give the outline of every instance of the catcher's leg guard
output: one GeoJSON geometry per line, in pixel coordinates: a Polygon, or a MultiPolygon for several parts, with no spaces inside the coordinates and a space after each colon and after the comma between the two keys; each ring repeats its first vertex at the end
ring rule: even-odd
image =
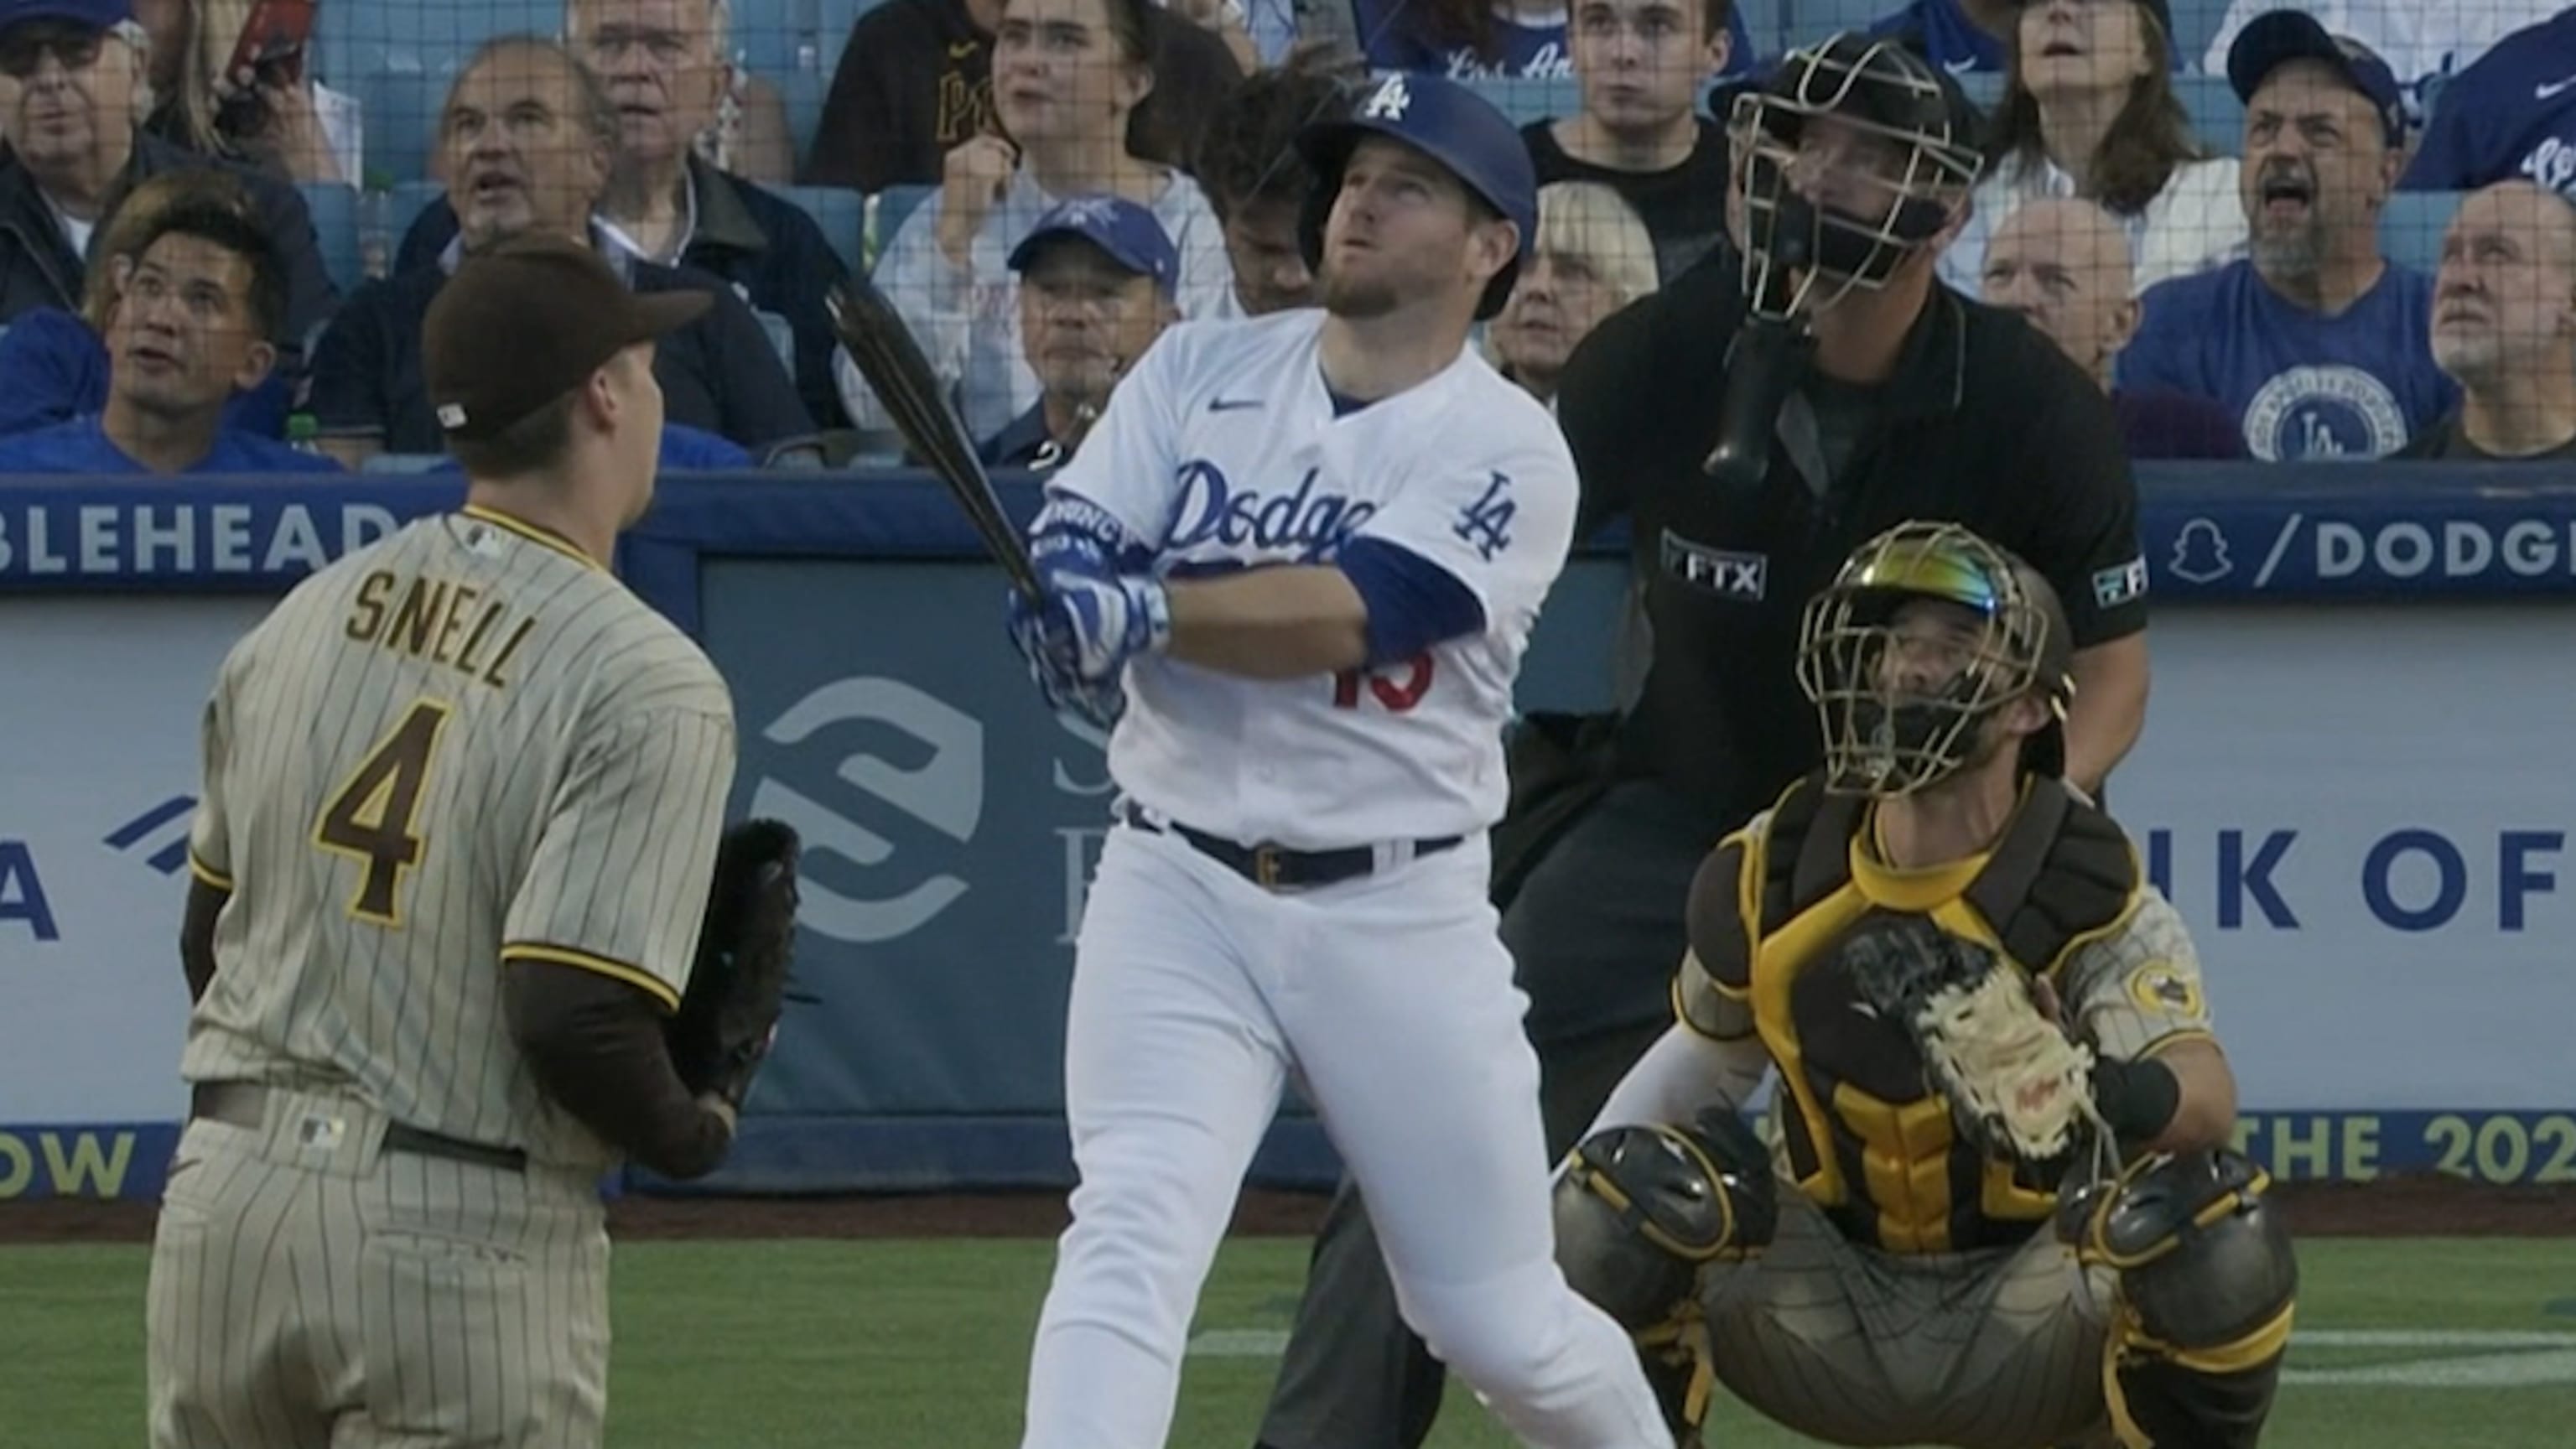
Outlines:
{"type": "Polygon", "coordinates": [[[1620,1127],[1597,1134],[1576,1147],[1554,1192],[1557,1259],[1571,1286],[1631,1332],[1638,1344],[1648,1379],[1678,1440],[1694,1438],[1712,1385],[1694,1291],[1701,1264],[1744,1259],[1770,1242],[1778,1221],[1776,1191],[1767,1151],[1749,1127],[1731,1109],[1706,1112],[1694,1127],[1620,1127]]]}
{"type": "Polygon", "coordinates": [[[2270,1178],[2250,1161],[2230,1151],[2143,1158],[2106,1189],[2069,1199],[2071,1226],[2080,1255],[2116,1269],[2119,1276],[2119,1308],[2105,1356],[2105,1391],[2120,1442],[2129,1449],[2251,1449],[2268,1417],[2294,1312],[2298,1272],[2287,1225],[2263,1196],[2270,1178]]]}

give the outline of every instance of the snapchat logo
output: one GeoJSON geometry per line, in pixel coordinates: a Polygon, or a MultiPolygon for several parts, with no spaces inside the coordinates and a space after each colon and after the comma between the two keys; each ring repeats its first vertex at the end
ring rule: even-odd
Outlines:
{"type": "Polygon", "coordinates": [[[2225,537],[2215,522],[2205,517],[2195,517],[2185,524],[2176,540],[2169,572],[2180,579],[2199,584],[2206,584],[2228,576],[2234,569],[2225,537]]]}

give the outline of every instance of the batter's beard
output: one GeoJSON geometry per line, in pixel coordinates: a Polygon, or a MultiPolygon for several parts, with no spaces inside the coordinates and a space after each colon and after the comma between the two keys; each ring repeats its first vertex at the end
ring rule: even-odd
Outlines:
{"type": "Polygon", "coordinates": [[[1320,303],[1328,314],[1348,319],[1367,320],[1390,314],[1402,304],[1399,289],[1390,281],[1353,279],[1332,268],[1324,274],[1318,289],[1320,303]]]}

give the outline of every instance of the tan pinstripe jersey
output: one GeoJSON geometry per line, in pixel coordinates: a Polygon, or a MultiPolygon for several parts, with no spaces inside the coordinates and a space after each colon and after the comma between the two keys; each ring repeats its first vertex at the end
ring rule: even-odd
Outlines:
{"type": "Polygon", "coordinates": [[[728,689],[697,646],[565,539],[495,511],[471,508],[418,522],[303,582],[229,654],[203,718],[203,793],[192,828],[190,864],[200,878],[233,892],[216,929],[217,976],[190,1021],[183,1076],[349,1085],[400,1122],[477,1142],[523,1147],[541,1161],[607,1166],[612,1154],[591,1133],[541,1095],[509,1035],[501,994],[502,961],[530,957],[599,970],[674,1006],[687,980],[736,752],[728,689]]]}

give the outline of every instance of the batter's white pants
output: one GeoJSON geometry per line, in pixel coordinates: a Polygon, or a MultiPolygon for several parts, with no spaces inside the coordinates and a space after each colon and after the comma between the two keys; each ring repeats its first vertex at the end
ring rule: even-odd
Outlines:
{"type": "Polygon", "coordinates": [[[1548,1449],[1665,1449],[1671,1441],[1627,1333],[1570,1289],[1556,1266],[1534,1055],[1520,1027],[1524,1006],[1486,894],[1488,855],[1483,838],[1373,876],[1309,892],[1267,893],[1172,836],[1120,826],[1109,833],[1078,937],[1067,1032],[1066,1096],[1079,1185],[1035,1338],[1022,1449],[1162,1449],[1170,1427],[1193,1309],[1250,1163],[1293,1067],[1370,1208],[1406,1320],[1522,1441],[1548,1449]]]}

